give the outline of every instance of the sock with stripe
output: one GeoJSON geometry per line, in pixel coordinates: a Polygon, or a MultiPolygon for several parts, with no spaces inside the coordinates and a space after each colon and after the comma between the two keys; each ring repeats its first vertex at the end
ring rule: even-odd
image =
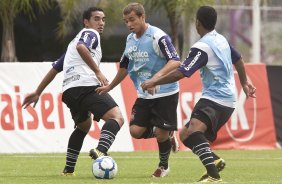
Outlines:
{"type": "Polygon", "coordinates": [[[221,158],[213,152],[212,153],[212,157],[213,155],[214,160],[217,160],[221,158]]]}
{"type": "Polygon", "coordinates": [[[171,143],[170,139],[165,140],[167,141],[162,142],[158,142],[159,152],[159,157],[160,161],[159,163],[159,167],[162,166],[163,166],[165,170],[166,169],[168,168],[168,162],[171,150],[171,143]]]}
{"type": "Polygon", "coordinates": [[[195,154],[198,156],[202,163],[205,167],[208,175],[214,178],[220,178],[218,171],[214,163],[214,158],[211,151],[209,144],[203,133],[199,131],[193,133],[189,136],[183,142],[183,144],[192,150],[194,154],[195,154]]]}
{"type": "Polygon", "coordinates": [[[82,147],[83,142],[85,137],[87,134],[78,128],[76,128],[71,135],[69,139],[67,151],[66,158],[66,165],[64,171],[65,172],[74,172],[74,170],[77,160],[79,154],[82,147]]]}
{"type": "Polygon", "coordinates": [[[116,135],[120,129],[120,127],[116,120],[110,119],[107,121],[106,121],[101,130],[101,132],[99,142],[97,148],[100,151],[104,153],[107,153],[109,148],[110,148],[115,139],[116,135]]]}

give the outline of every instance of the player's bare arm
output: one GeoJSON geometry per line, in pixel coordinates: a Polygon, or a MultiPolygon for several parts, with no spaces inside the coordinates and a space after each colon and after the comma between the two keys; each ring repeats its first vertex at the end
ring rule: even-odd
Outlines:
{"type": "Polygon", "coordinates": [[[158,78],[167,74],[179,67],[181,63],[180,62],[180,61],[173,60],[169,60],[165,66],[151,78],[158,78]]]}
{"type": "Polygon", "coordinates": [[[53,68],[46,74],[46,75],[40,83],[35,91],[27,95],[24,99],[23,104],[22,102],[22,107],[25,108],[31,104],[31,103],[35,103],[33,105],[33,107],[35,107],[41,94],[43,91],[48,85],[55,77],[59,72],[53,68]]]}
{"type": "Polygon", "coordinates": [[[97,78],[100,82],[102,86],[108,85],[108,81],[107,79],[100,70],[99,68],[93,59],[89,51],[86,46],[82,44],[78,44],[76,48],[78,52],[84,61],[90,68],[95,74],[97,78]]]}
{"type": "Polygon", "coordinates": [[[183,73],[182,73],[176,69],[167,74],[161,77],[157,78],[153,78],[149,80],[145,81],[141,84],[141,86],[144,91],[148,89],[148,88],[152,88],[158,85],[170,83],[175,82],[185,77],[183,73]]]}
{"type": "Polygon", "coordinates": [[[113,80],[109,85],[100,87],[97,88],[96,91],[98,94],[103,94],[108,92],[118,85],[127,75],[128,74],[127,69],[123,68],[120,68],[118,72],[113,80]]]}
{"type": "Polygon", "coordinates": [[[243,59],[242,58],[234,64],[236,69],[239,76],[239,79],[242,87],[248,99],[248,97],[256,98],[255,91],[256,93],[256,89],[255,86],[248,81],[247,78],[245,70],[244,63],[243,59]]]}

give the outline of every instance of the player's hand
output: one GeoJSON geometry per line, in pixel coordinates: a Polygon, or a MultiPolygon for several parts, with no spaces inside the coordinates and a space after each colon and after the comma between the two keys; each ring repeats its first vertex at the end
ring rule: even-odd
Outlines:
{"type": "Polygon", "coordinates": [[[101,71],[95,73],[98,80],[100,81],[101,85],[102,86],[106,86],[110,83],[109,82],[106,77],[105,77],[101,71]]]}
{"type": "Polygon", "coordinates": [[[247,81],[243,86],[242,86],[245,93],[248,99],[248,97],[256,98],[256,93],[255,95],[256,89],[256,87],[252,84],[247,81]]]}
{"type": "Polygon", "coordinates": [[[96,88],[95,92],[96,90],[96,93],[100,94],[98,95],[104,94],[110,91],[111,89],[109,85],[105,86],[103,86],[96,88]]]}
{"type": "Polygon", "coordinates": [[[154,95],[156,92],[156,88],[154,87],[150,88],[147,89],[147,90],[149,94],[154,95]]]}
{"type": "Polygon", "coordinates": [[[151,79],[152,80],[147,80],[142,83],[141,86],[144,92],[145,91],[147,90],[150,94],[149,90],[152,90],[154,88],[155,91],[155,85],[153,80],[151,79]]]}
{"type": "Polygon", "coordinates": [[[27,107],[32,103],[35,103],[33,104],[33,108],[35,107],[39,99],[39,96],[41,95],[39,95],[35,92],[32,93],[27,95],[24,99],[23,104],[22,102],[22,107],[25,109],[27,107]]]}

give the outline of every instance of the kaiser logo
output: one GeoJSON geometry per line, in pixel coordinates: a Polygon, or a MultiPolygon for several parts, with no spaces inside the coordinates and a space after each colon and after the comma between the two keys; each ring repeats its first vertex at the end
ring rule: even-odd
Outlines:
{"type": "MultiPolygon", "coordinates": [[[[237,97],[236,107],[230,119],[226,125],[225,126],[228,133],[230,137],[234,140],[238,142],[245,142],[249,141],[254,137],[256,129],[257,118],[256,109],[257,109],[256,104],[256,100],[255,98],[251,98],[247,99],[245,94],[240,84],[239,84],[240,88],[239,89],[241,88],[237,97]]],[[[237,84],[239,83],[236,79],[237,84]]],[[[236,77],[237,79],[237,74],[236,77]]]]}

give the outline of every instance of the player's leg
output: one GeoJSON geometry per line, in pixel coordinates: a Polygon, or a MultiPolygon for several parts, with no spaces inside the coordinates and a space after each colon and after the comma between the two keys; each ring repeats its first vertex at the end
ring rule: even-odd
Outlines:
{"type": "Polygon", "coordinates": [[[97,146],[95,149],[91,149],[89,154],[92,159],[97,159],[98,157],[107,155],[107,153],[109,149],[113,143],[118,132],[122,126],[124,121],[119,108],[117,106],[106,112],[106,113],[102,118],[105,122],[101,130],[99,141],[97,146]]]}
{"type": "Polygon", "coordinates": [[[62,175],[69,176],[67,175],[72,175],[74,174],[75,166],[83,144],[84,139],[88,132],[91,126],[92,120],[90,116],[88,119],[78,124],[75,129],[72,133],[69,139],[67,151],[66,156],[66,164],[64,169],[62,173],[62,175]]]}
{"type": "MultiPolygon", "coordinates": [[[[221,158],[213,152],[212,153],[212,157],[213,155],[215,165],[218,171],[219,172],[220,172],[225,168],[226,164],[225,160],[222,158],[221,158]]],[[[201,181],[202,181],[208,178],[208,176],[207,172],[204,172],[200,179],[198,180],[201,181]]]]}
{"type": "Polygon", "coordinates": [[[181,131],[180,134],[180,138],[184,145],[192,150],[193,153],[197,155],[206,169],[208,176],[219,180],[220,178],[218,171],[214,163],[214,158],[213,158],[209,143],[204,134],[205,130],[206,131],[207,127],[204,123],[197,119],[193,118],[192,118],[189,123],[189,127],[185,126],[181,131]]]}
{"type": "Polygon", "coordinates": [[[149,100],[141,99],[142,98],[137,98],[132,108],[130,123],[130,133],[133,138],[140,139],[147,139],[155,137],[155,133],[154,132],[155,128],[154,127],[150,122],[151,115],[150,114],[151,108],[151,104],[149,100]]]}
{"type": "Polygon", "coordinates": [[[225,168],[226,164],[223,158],[219,157],[218,155],[214,153],[214,152],[213,150],[212,155],[213,157],[215,161],[214,161],[217,168],[219,172],[223,170],[225,168]]]}
{"type": "Polygon", "coordinates": [[[83,103],[85,107],[88,110],[94,115],[94,120],[98,122],[102,118],[105,122],[101,130],[100,136],[98,144],[96,148],[90,150],[89,155],[91,158],[95,159],[101,156],[106,155],[109,149],[113,143],[115,139],[116,135],[122,126],[124,122],[121,111],[120,110],[116,103],[113,99],[109,94],[104,94],[100,95],[95,92],[95,90],[94,90],[84,98],[83,103]]]}
{"type": "Polygon", "coordinates": [[[168,163],[171,150],[172,149],[171,142],[169,135],[170,131],[159,128],[156,128],[156,137],[159,149],[159,162],[158,167],[152,175],[152,177],[164,177],[168,175],[169,171],[169,167],[168,163]]]}
{"type": "Polygon", "coordinates": [[[156,130],[155,132],[158,144],[159,150],[159,162],[157,170],[151,175],[154,177],[164,177],[168,175],[169,170],[169,166],[168,162],[169,162],[170,153],[172,149],[171,132],[173,132],[178,129],[177,128],[177,112],[176,112],[178,101],[178,93],[172,95],[160,98],[155,99],[152,106],[151,111],[152,116],[151,123],[156,126],[156,130]]]}
{"type": "Polygon", "coordinates": [[[171,143],[171,145],[172,149],[171,149],[173,153],[177,153],[179,151],[180,147],[176,134],[176,132],[174,131],[170,131],[169,136],[171,143]]]}
{"type": "Polygon", "coordinates": [[[77,98],[79,91],[80,93],[80,88],[71,88],[63,93],[63,99],[62,97],[63,102],[67,105],[70,110],[73,119],[75,123],[75,128],[70,137],[68,142],[68,146],[66,156],[66,164],[64,169],[62,173],[62,175],[66,176],[70,175],[74,175],[75,166],[78,158],[78,156],[82,147],[84,139],[88,132],[91,126],[92,122],[90,113],[86,111],[83,111],[79,106],[79,102],[81,101],[77,98]]]}
{"type": "Polygon", "coordinates": [[[209,142],[213,142],[216,139],[218,130],[225,124],[230,117],[234,109],[220,105],[212,101],[205,99],[200,99],[196,105],[192,113],[190,122],[187,123],[180,133],[180,137],[183,144],[189,148],[199,157],[203,164],[206,168],[207,172],[204,179],[202,175],[201,181],[217,180],[221,180],[218,172],[221,171],[216,167],[218,166],[215,161],[218,156],[211,151],[209,144],[209,142]]]}

